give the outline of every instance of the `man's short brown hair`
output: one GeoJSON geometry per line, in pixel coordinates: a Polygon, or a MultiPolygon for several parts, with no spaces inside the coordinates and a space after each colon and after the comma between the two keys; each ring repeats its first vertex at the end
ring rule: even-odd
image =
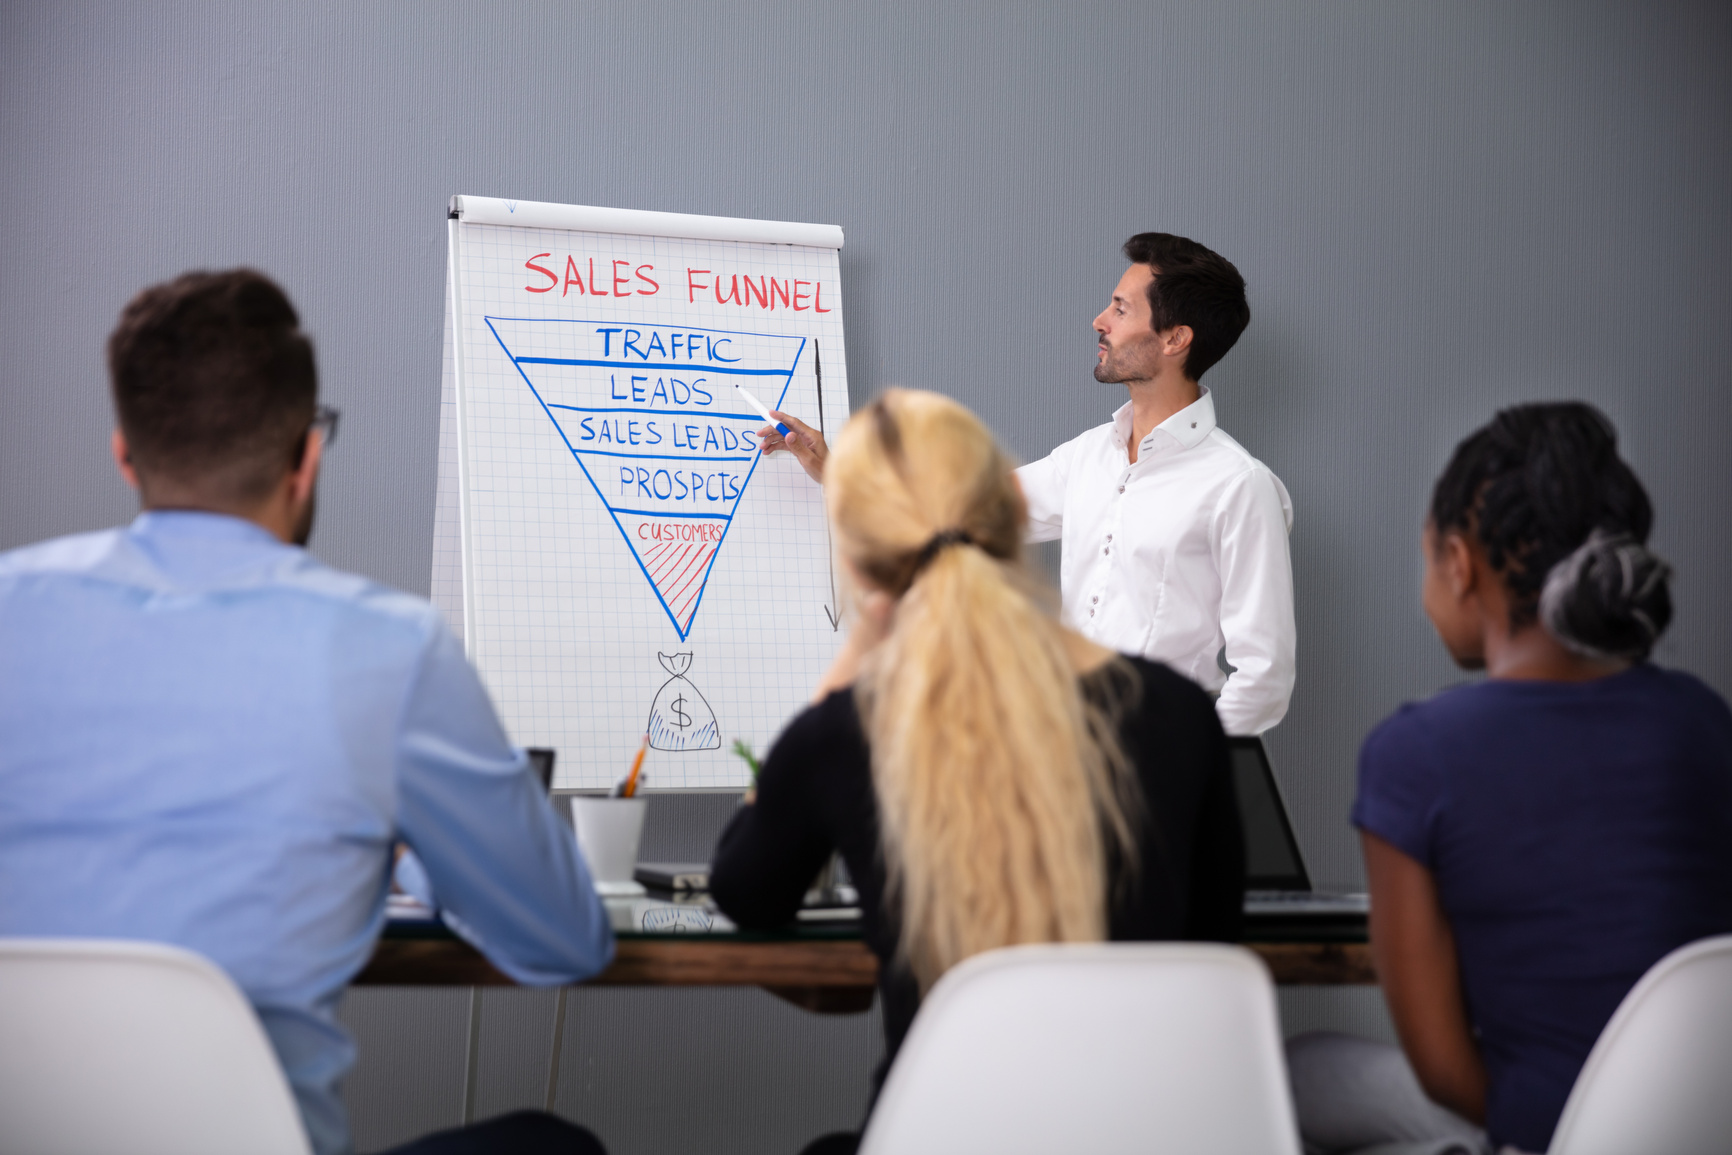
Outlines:
{"type": "Polygon", "coordinates": [[[1122,252],[1132,263],[1150,265],[1155,274],[1147,289],[1151,310],[1151,329],[1160,333],[1178,324],[1191,327],[1193,335],[1183,370],[1185,377],[1196,382],[1232,348],[1250,321],[1244,278],[1230,261],[1191,239],[1171,234],[1152,232],[1134,235],[1125,242],[1122,252]]]}
{"type": "Polygon", "coordinates": [[[318,396],[313,349],[287,296],[273,281],[255,270],[242,268],[220,272],[193,272],[143,290],[127,304],[107,346],[113,400],[134,466],[148,482],[155,477],[213,499],[246,503],[263,499],[284,473],[300,462],[318,396]]]}

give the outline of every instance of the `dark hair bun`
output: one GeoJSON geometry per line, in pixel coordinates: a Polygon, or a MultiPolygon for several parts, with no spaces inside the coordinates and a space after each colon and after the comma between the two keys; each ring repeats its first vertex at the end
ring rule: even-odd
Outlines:
{"type": "Polygon", "coordinates": [[[1539,613],[1543,626],[1566,647],[1587,657],[1644,660],[1671,620],[1672,608],[1669,587],[1671,568],[1630,535],[1595,529],[1583,544],[1549,570],[1540,598],[1539,613]]]}

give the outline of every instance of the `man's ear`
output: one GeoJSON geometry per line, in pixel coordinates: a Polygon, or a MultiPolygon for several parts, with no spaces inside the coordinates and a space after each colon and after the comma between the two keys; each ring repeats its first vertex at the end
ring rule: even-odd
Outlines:
{"type": "Polygon", "coordinates": [[[122,431],[116,428],[111,435],[111,451],[117,467],[124,480],[137,491],[141,487],[137,472],[131,461],[129,447],[122,431]]]}
{"type": "Polygon", "coordinates": [[[300,461],[292,475],[292,495],[294,502],[298,505],[306,501],[313,492],[322,455],[324,436],[323,431],[309,429],[305,448],[300,461]]]}
{"type": "Polygon", "coordinates": [[[1157,333],[1161,343],[1161,353],[1168,357],[1182,357],[1188,352],[1194,336],[1192,328],[1185,325],[1174,325],[1168,329],[1157,333]]]}

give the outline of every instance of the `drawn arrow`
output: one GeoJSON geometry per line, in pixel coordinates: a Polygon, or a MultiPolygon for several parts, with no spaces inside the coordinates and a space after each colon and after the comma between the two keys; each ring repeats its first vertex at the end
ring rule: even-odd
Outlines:
{"type": "MultiPolygon", "coordinates": [[[[830,583],[830,603],[824,606],[824,611],[834,633],[839,630],[840,616],[836,588],[834,565],[834,550],[830,535],[827,509],[824,521],[826,533],[826,556],[829,567],[830,583]]],[[[814,337],[812,341],[814,370],[817,391],[820,434],[828,446],[823,406],[821,362],[818,339],[814,337]]]]}

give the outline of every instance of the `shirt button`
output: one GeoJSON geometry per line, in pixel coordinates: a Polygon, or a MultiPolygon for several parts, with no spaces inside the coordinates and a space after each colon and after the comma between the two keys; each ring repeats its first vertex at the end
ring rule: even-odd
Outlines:
{"type": "Polygon", "coordinates": [[[1106,541],[1110,543],[1113,539],[1113,535],[1109,533],[1106,537],[1106,541]]]}
{"type": "Polygon", "coordinates": [[[1091,617],[1095,616],[1095,610],[1091,608],[1089,612],[1091,617]]]}
{"type": "Polygon", "coordinates": [[[1126,489],[1125,485],[1121,484],[1118,488],[1118,493],[1123,494],[1126,489]]]}

